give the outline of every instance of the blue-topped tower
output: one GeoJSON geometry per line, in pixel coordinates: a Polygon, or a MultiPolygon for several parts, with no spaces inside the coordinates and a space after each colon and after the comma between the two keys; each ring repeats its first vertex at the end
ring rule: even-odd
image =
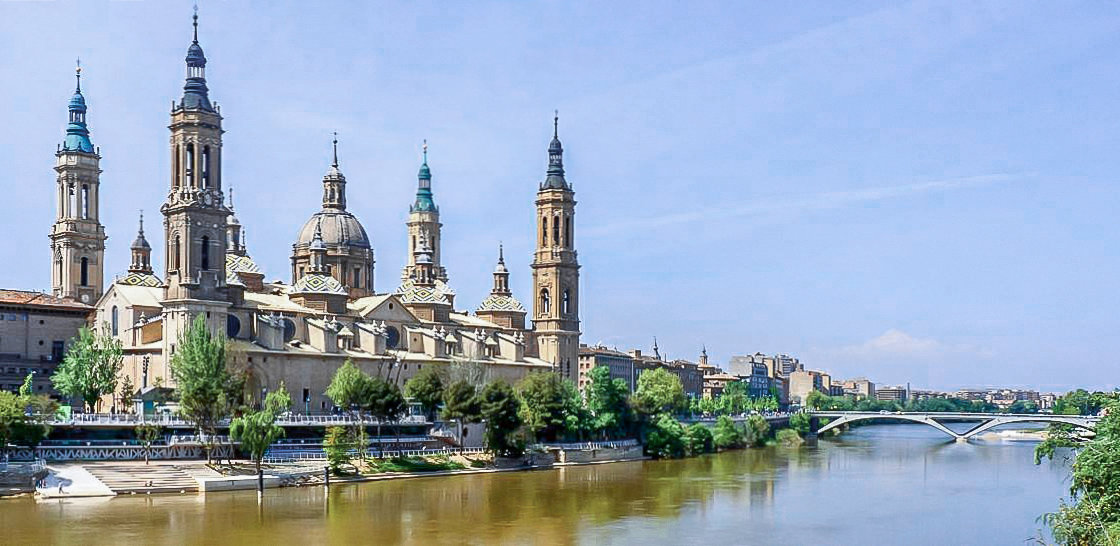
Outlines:
{"type": "MultiPolygon", "coordinates": [[[[204,313],[213,333],[227,333],[226,317],[230,299],[225,263],[228,248],[227,225],[230,212],[223,191],[222,160],[222,118],[219,106],[210,99],[205,73],[207,61],[199,41],[197,6],[193,18],[192,40],[186,53],[186,78],[181,98],[172,104],[170,115],[171,178],[167,198],[162,207],[166,243],[164,311],[165,345],[174,343],[179,333],[194,316],[204,313]]],[[[164,354],[172,354],[169,345],[164,354]]]]}
{"type": "Polygon", "coordinates": [[[557,372],[578,383],[579,313],[579,265],[574,243],[575,222],[574,218],[576,202],[571,184],[566,180],[563,165],[563,148],[558,136],[558,112],[554,117],[554,133],[548,148],[548,165],[545,179],[539,185],[535,203],[538,218],[536,250],[531,264],[534,290],[534,301],[532,314],[534,346],[538,357],[552,364],[557,372]]]}
{"type": "Polygon", "coordinates": [[[81,87],[81,67],[79,62],[76,71],[76,88],[68,104],[68,123],[64,139],[56,151],[57,215],[50,234],[52,258],[51,266],[52,292],[56,296],[74,299],[92,305],[103,294],[105,233],[99,221],[99,185],[100,181],[99,150],[92,144],[86,118],[87,106],[81,87]]]}
{"type": "Polygon", "coordinates": [[[418,184],[415,201],[410,207],[408,223],[408,263],[402,271],[402,280],[407,280],[416,276],[417,272],[416,257],[420,255],[420,241],[425,240],[430,250],[431,270],[434,279],[445,284],[448,280],[446,268],[441,265],[441,254],[440,249],[442,224],[440,223],[439,208],[435,203],[431,185],[432,179],[431,169],[428,164],[428,146],[425,139],[422,146],[422,163],[418,172],[418,184]]]}

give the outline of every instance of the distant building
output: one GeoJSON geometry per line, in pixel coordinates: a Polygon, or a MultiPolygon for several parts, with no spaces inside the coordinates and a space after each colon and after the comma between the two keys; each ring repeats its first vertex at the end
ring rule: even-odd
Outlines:
{"type": "Polygon", "coordinates": [[[807,371],[802,369],[794,371],[788,375],[789,385],[789,400],[791,404],[805,405],[809,394],[814,390],[819,392],[826,393],[824,389],[822,380],[824,373],[813,371],[807,371]]]}
{"type": "Polygon", "coordinates": [[[876,396],[878,400],[885,401],[892,401],[901,403],[905,403],[908,399],[908,395],[907,388],[902,386],[887,386],[887,387],[876,388],[876,396]]]}
{"type": "Polygon", "coordinates": [[[874,383],[867,379],[862,378],[841,381],[840,385],[844,395],[853,396],[858,399],[871,398],[875,398],[875,388],[874,383]]]}
{"type": "Polygon", "coordinates": [[[70,298],[53,296],[38,292],[11,290],[0,290],[0,389],[17,393],[28,374],[33,374],[32,391],[37,394],[54,394],[50,378],[61,361],[71,340],[77,337],[79,329],[87,324],[87,317],[94,308],[70,298]]]}
{"type": "Polygon", "coordinates": [[[715,398],[721,395],[725,387],[729,384],[740,380],[739,376],[732,375],[727,373],[723,372],[704,376],[704,385],[702,395],[705,398],[715,398]]]}
{"type": "Polygon", "coordinates": [[[611,379],[621,379],[626,382],[629,390],[633,392],[635,388],[634,362],[629,354],[619,351],[600,346],[593,346],[581,345],[578,358],[579,364],[579,374],[578,387],[582,392],[590,382],[589,374],[596,366],[607,366],[610,370],[611,379]]]}

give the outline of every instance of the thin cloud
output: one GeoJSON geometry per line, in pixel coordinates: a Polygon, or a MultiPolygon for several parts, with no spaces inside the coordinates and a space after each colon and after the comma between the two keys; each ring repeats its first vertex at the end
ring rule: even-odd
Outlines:
{"type": "Polygon", "coordinates": [[[805,195],[793,195],[751,200],[751,202],[709,210],[651,216],[606,224],[593,225],[583,230],[583,236],[597,237],[623,232],[700,222],[714,217],[725,221],[727,217],[761,217],[778,213],[785,214],[835,209],[858,204],[931,193],[936,193],[1003,183],[1028,178],[1025,174],[997,173],[901,185],[877,187],[857,190],[828,192],[805,195]]]}

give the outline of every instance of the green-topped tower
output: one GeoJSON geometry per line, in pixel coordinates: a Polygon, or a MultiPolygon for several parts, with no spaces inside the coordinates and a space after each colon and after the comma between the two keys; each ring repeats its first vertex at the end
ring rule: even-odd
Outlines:
{"type": "Polygon", "coordinates": [[[74,299],[92,305],[103,294],[105,231],[99,220],[99,185],[100,181],[99,150],[93,146],[86,121],[87,105],[81,89],[81,67],[79,61],[76,71],[76,87],[68,105],[69,118],[64,140],[56,149],[56,191],[57,209],[56,220],[49,235],[52,255],[52,293],[56,296],[74,299]]]}
{"type": "Polygon", "coordinates": [[[447,272],[441,261],[441,228],[439,208],[435,203],[431,185],[432,177],[428,161],[428,147],[425,139],[422,146],[423,160],[418,172],[418,184],[415,201],[410,207],[408,223],[408,263],[402,270],[402,280],[407,280],[414,277],[417,269],[416,257],[423,254],[430,258],[433,278],[446,286],[448,279],[447,272]],[[426,239],[430,253],[426,254],[420,252],[419,243],[422,238],[426,239]]]}

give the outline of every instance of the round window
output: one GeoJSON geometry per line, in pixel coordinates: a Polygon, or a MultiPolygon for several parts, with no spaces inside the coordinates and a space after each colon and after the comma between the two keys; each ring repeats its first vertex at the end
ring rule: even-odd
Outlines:
{"type": "Polygon", "coordinates": [[[236,338],[240,331],[241,325],[239,318],[233,314],[229,314],[227,317],[227,338],[236,338]]]}
{"type": "Polygon", "coordinates": [[[400,342],[400,335],[399,331],[396,327],[392,326],[388,326],[386,331],[387,335],[387,339],[386,344],[388,348],[392,349],[397,348],[400,342]]]}
{"type": "Polygon", "coordinates": [[[291,319],[287,318],[283,318],[282,320],[284,327],[284,341],[286,342],[291,341],[295,337],[296,331],[296,325],[291,319]]]}

